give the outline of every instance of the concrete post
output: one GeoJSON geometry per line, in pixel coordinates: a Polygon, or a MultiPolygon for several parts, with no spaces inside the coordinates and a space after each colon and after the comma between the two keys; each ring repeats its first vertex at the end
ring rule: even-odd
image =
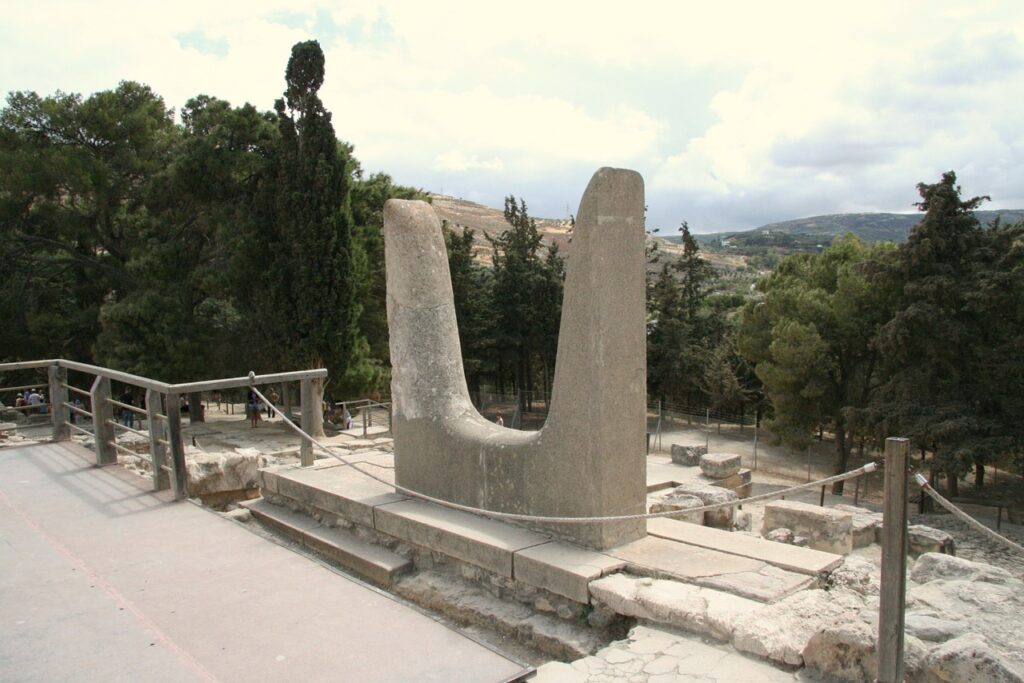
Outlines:
{"type": "Polygon", "coordinates": [[[170,484],[168,474],[163,468],[167,463],[167,450],[163,442],[166,438],[166,432],[165,425],[161,417],[161,394],[151,389],[146,389],[145,402],[148,429],[153,468],[153,490],[163,490],[169,488],[170,484]]]}
{"type": "Polygon", "coordinates": [[[881,585],[878,641],[878,683],[900,683],[904,677],[904,633],[908,524],[907,495],[908,488],[907,461],[910,440],[903,438],[887,438],[885,448],[884,492],[881,585]]]}
{"type": "Polygon", "coordinates": [[[51,405],[51,415],[53,422],[53,441],[62,441],[70,439],[70,430],[68,426],[69,410],[64,404],[69,401],[68,391],[64,386],[67,380],[67,370],[54,363],[49,368],[49,398],[51,405]]]}
{"type": "Polygon", "coordinates": [[[109,379],[98,375],[92,385],[90,392],[92,408],[93,429],[95,442],[96,464],[99,466],[117,463],[117,452],[113,445],[115,438],[114,427],[107,421],[112,421],[114,417],[113,405],[109,402],[111,398],[111,384],[109,379]]]}
{"type": "Polygon", "coordinates": [[[187,476],[181,420],[181,399],[179,395],[174,393],[168,393],[166,401],[167,428],[169,447],[169,457],[171,469],[171,485],[176,499],[182,499],[187,497],[187,476]]]}
{"type": "MultiPolygon", "coordinates": [[[[314,427],[314,411],[319,408],[315,405],[315,394],[312,380],[304,379],[300,381],[300,392],[301,428],[309,435],[314,427]]],[[[302,467],[308,467],[313,465],[314,459],[311,440],[303,437],[300,446],[300,463],[302,467]]]]}

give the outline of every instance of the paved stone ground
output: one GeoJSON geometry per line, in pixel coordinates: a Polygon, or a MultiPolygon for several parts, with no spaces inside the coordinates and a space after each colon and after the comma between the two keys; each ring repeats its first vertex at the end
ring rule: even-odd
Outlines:
{"type": "Polygon", "coordinates": [[[728,646],[703,642],[695,636],[686,636],[646,626],[638,626],[632,629],[627,640],[615,642],[593,656],[578,660],[570,664],[551,662],[540,667],[534,682],[539,683],[607,683],[624,681],[631,683],[783,683],[795,681],[819,681],[802,671],[794,673],[778,669],[765,662],[745,657],[728,646]]]}

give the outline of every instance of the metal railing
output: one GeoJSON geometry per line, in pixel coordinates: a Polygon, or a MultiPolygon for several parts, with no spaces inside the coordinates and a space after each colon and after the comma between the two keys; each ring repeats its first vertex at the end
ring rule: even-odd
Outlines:
{"type": "Polygon", "coordinates": [[[357,399],[359,400],[337,401],[333,403],[333,409],[330,415],[325,415],[325,422],[329,421],[339,429],[343,434],[361,425],[363,439],[369,436],[370,429],[376,427],[385,427],[383,434],[391,432],[392,424],[391,402],[382,402],[371,399],[357,399]]]}
{"type": "MultiPolygon", "coordinates": [[[[314,382],[322,382],[327,375],[327,369],[319,369],[221,379],[188,383],[170,384],[112,369],[63,359],[0,363],[0,373],[46,368],[49,402],[12,408],[16,410],[47,410],[52,422],[52,441],[66,441],[75,432],[92,438],[97,466],[116,463],[119,451],[139,458],[143,455],[117,442],[117,432],[131,433],[149,440],[149,454],[154,490],[172,489],[177,500],[187,497],[187,478],[181,416],[182,397],[194,393],[296,381],[300,383],[302,423],[308,432],[318,412],[313,406],[314,382]],[[112,397],[112,381],[146,390],[143,408],[112,397]],[[89,391],[68,384],[67,374],[70,369],[94,377],[89,391]],[[115,419],[115,408],[119,409],[123,419],[126,413],[140,416],[139,424],[145,423],[145,429],[138,429],[115,419]],[[69,402],[70,392],[87,397],[89,408],[69,402]],[[78,424],[77,416],[89,419],[91,430],[78,424]]],[[[300,446],[300,459],[303,466],[313,465],[312,443],[304,437],[300,446]]],[[[33,389],[40,384],[0,388],[0,394],[33,389]]]]}

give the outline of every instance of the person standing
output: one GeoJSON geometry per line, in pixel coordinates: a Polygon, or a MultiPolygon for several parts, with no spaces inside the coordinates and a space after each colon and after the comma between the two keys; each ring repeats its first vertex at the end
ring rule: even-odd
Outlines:
{"type": "Polygon", "coordinates": [[[261,416],[259,400],[254,391],[250,390],[248,393],[247,402],[247,412],[250,419],[252,428],[257,428],[261,416]]]}
{"type": "MultiPolygon", "coordinates": [[[[126,407],[122,407],[121,414],[121,423],[128,427],[134,428],[134,411],[126,407]]],[[[123,404],[130,406],[134,406],[132,395],[127,389],[120,397],[118,400],[123,404]]]]}
{"type": "Polygon", "coordinates": [[[273,388],[272,388],[267,395],[269,401],[266,407],[267,419],[272,419],[273,415],[273,408],[271,407],[276,406],[279,399],[279,396],[273,388]]]}
{"type": "Polygon", "coordinates": [[[43,412],[41,404],[43,403],[42,395],[33,387],[26,398],[27,404],[31,406],[40,406],[35,410],[30,409],[29,412],[43,412]]]}

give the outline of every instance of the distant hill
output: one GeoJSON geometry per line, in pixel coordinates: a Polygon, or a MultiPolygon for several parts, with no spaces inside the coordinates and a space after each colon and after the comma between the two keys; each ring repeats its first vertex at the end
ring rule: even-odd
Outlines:
{"type": "MultiPolygon", "coordinates": [[[[906,214],[888,213],[859,213],[826,215],[797,219],[764,225],[751,230],[702,234],[694,235],[701,245],[741,246],[774,246],[796,248],[822,242],[827,245],[834,237],[851,232],[867,242],[887,241],[900,242],[905,240],[912,227],[920,221],[923,214],[919,212],[906,214]]],[[[1012,223],[1024,220],[1024,209],[1012,210],[986,210],[974,212],[982,224],[990,224],[998,215],[1003,222],[1012,223]]],[[[679,242],[680,236],[666,237],[669,241],[679,242]]]]}

